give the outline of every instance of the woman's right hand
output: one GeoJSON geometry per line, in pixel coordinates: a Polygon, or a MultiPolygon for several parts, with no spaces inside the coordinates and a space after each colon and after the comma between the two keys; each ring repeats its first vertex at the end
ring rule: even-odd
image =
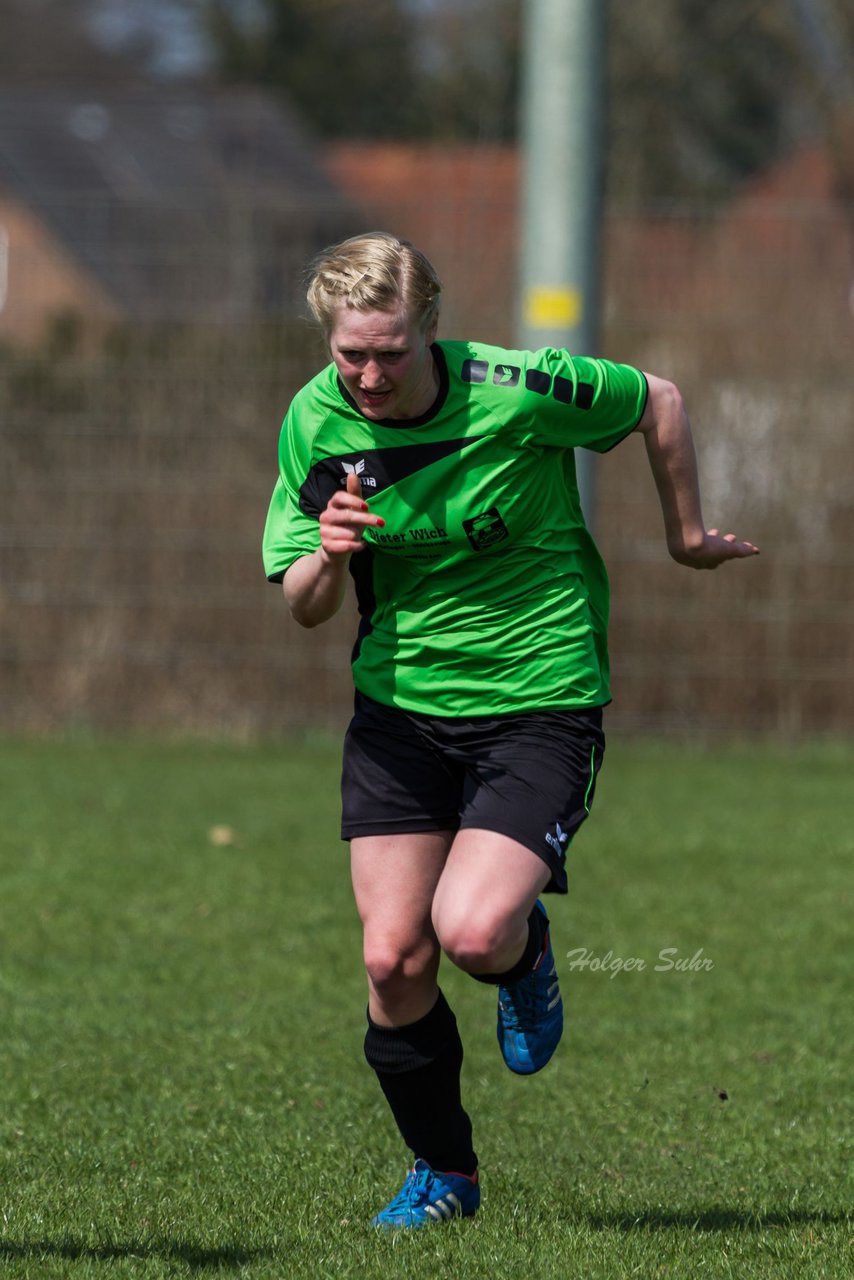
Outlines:
{"type": "Polygon", "coordinates": [[[383,528],[386,522],[380,517],[370,513],[368,505],[361,496],[361,485],[357,475],[349,473],[346,478],[346,487],[335,492],[319,519],[321,540],[321,553],[329,561],[339,561],[364,548],[364,532],[367,527],[383,528]]]}

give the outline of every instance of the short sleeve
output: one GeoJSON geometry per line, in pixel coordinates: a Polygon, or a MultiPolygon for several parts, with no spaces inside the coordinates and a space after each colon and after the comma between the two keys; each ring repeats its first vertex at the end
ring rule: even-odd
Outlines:
{"type": "Polygon", "coordinates": [[[317,518],[304,512],[299,501],[299,494],[308,466],[300,462],[300,442],[297,437],[293,411],[286,417],[282,428],[279,459],[280,473],[270,501],[263,537],[262,552],[265,573],[270,582],[281,582],[286,571],[295,560],[318,549],[320,545],[320,530],[317,518]]]}
{"type": "Polygon", "coordinates": [[[563,447],[583,447],[602,453],[611,449],[636,428],[643,415],[648,395],[648,387],[643,373],[636,368],[602,359],[570,356],[568,352],[551,348],[533,354],[533,363],[527,371],[528,439],[535,444],[563,447]]]}

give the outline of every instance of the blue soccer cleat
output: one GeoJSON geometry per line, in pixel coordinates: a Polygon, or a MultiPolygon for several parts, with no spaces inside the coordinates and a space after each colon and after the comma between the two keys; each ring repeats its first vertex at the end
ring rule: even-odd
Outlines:
{"type": "MultiPolygon", "coordinates": [[[[563,1008],[548,928],[543,951],[533,971],[526,977],[508,987],[499,986],[497,1034],[503,1058],[509,1069],[518,1074],[534,1074],[547,1065],[560,1041],[563,1029],[563,1008]]],[[[537,900],[536,909],[546,915],[544,906],[537,900]]]]}
{"type": "Polygon", "coordinates": [[[417,1159],[400,1191],[385,1208],[372,1219],[372,1226],[382,1229],[409,1228],[420,1228],[435,1222],[446,1222],[456,1216],[472,1216],[480,1205],[480,1190],[476,1173],[473,1179],[459,1174],[434,1171],[423,1159],[417,1159]]]}

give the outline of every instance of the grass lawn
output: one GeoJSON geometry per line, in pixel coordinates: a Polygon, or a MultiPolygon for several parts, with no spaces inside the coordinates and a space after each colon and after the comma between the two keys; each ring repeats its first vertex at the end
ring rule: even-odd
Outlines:
{"type": "Polygon", "coordinates": [[[567,1014],[567,1035],[551,1066],[534,1079],[519,1080],[502,1067],[494,1037],[494,994],[446,966],[442,978],[466,1040],[465,1097],[474,1118],[485,1195],[478,1217],[411,1235],[377,1236],[365,1224],[404,1179],[407,1158],[362,1055],[364,984],[344,847],[337,839],[337,747],[195,745],[85,740],[0,743],[0,1215],[0,1272],[4,1277],[199,1276],[612,1280],[619,1277],[849,1278],[854,1272],[851,1154],[852,1100],[851,948],[854,748],[818,744],[789,752],[755,745],[694,754],[675,744],[611,746],[591,819],[571,850],[570,898],[552,902],[553,935],[567,1014]]]}

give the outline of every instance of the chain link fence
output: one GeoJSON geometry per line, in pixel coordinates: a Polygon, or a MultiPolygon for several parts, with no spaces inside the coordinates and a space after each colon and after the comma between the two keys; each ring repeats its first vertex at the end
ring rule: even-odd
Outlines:
{"type": "MultiPolygon", "coordinates": [[[[252,736],[325,730],[341,725],[350,705],[349,654],[355,627],[354,606],[319,630],[303,631],[288,618],[279,589],[265,582],[258,547],[275,471],[278,428],[291,396],[326,357],[307,323],[217,315],[215,281],[225,268],[220,254],[206,266],[209,297],[202,312],[181,320],[92,319],[65,307],[23,348],[8,334],[0,349],[0,711],[5,731],[48,732],[76,726],[252,736]]],[[[674,379],[685,394],[697,436],[707,520],[760,544],[760,559],[696,574],[667,560],[657,502],[640,439],[631,438],[597,464],[597,536],[611,572],[614,704],[609,723],[625,732],[793,736],[851,733],[854,723],[854,326],[850,305],[852,221],[838,204],[763,201],[712,215],[702,211],[607,215],[602,353],[674,379]]],[[[418,240],[441,268],[448,294],[443,335],[509,342],[513,337],[515,208],[484,191],[464,218],[459,208],[413,200],[398,211],[393,229],[418,240]],[[494,217],[494,234],[482,234],[486,215],[494,217]]],[[[294,229],[261,272],[280,296],[299,299],[299,268],[317,247],[316,228],[294,229]]],[[[50,294],[38,274],[51,268],[34,246],[26,259],[34,297],[50,294]]],[[[366,211],[363,226],[376,225],[382,212],[366,211]]],[[[263,244],[252,243],[253,276],[263,244]]]]}

